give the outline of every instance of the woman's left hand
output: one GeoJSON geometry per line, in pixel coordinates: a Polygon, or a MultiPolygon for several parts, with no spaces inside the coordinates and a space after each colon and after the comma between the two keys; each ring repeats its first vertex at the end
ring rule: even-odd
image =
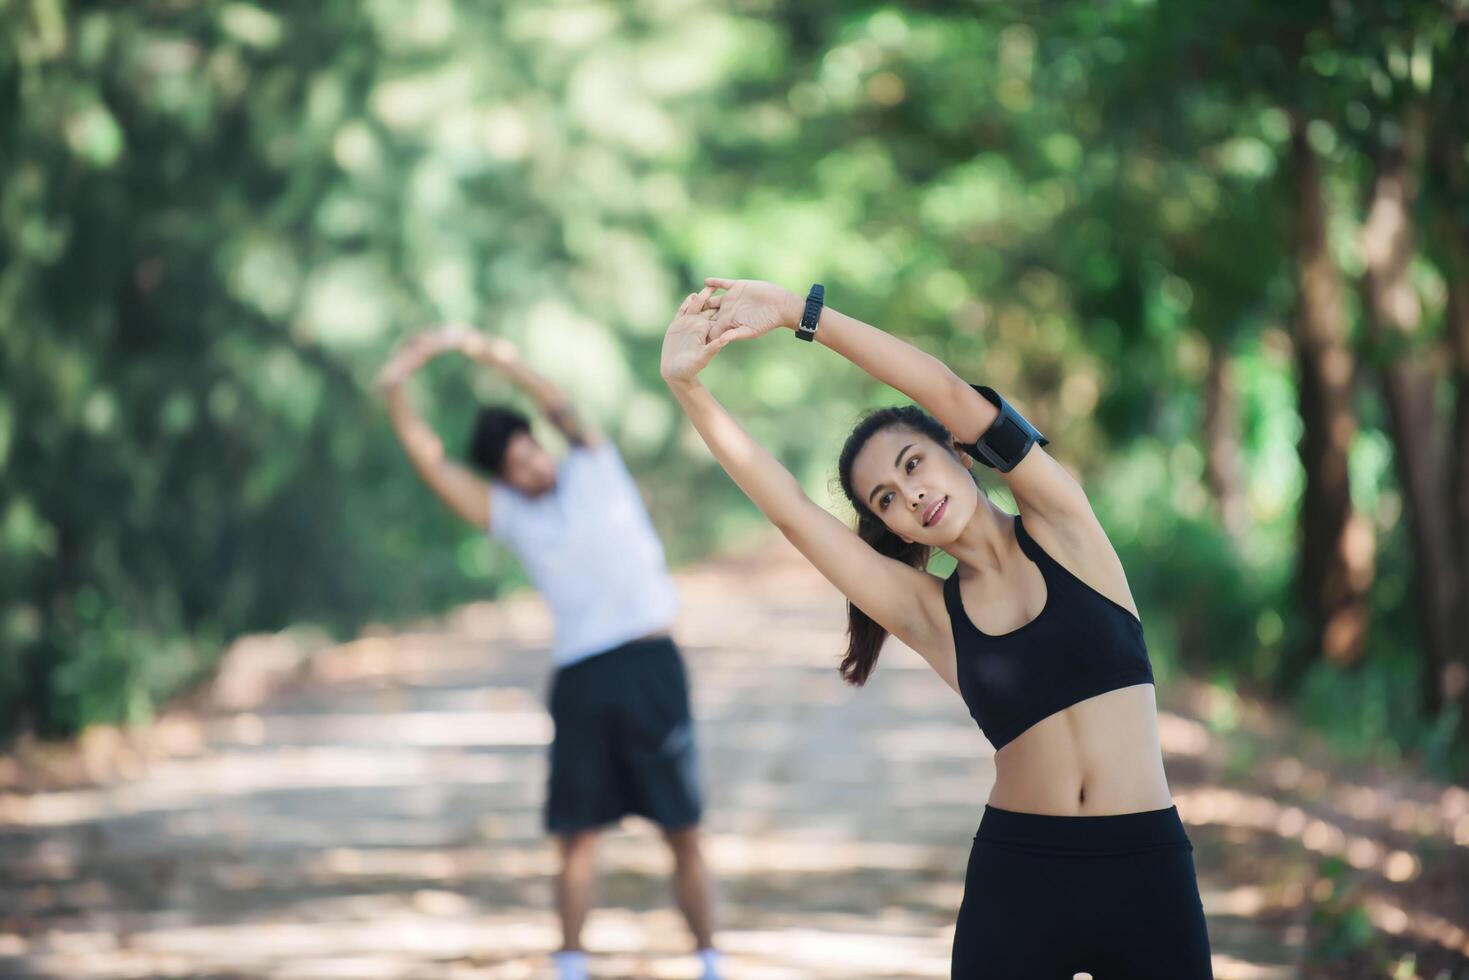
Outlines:
{"type": "Polygon", "coordinates": [[[711,337],[716,339],[732,332],[739,339],[752,339],[779,327],[794,328],[799,322],[804,306],[802,299],[790,291],[773,283],[754,280],[733,280],[715,277],[705,279],[706,286],[726,290],[722,294],[709,299],[706,305],[718,311],[711,337]]]}

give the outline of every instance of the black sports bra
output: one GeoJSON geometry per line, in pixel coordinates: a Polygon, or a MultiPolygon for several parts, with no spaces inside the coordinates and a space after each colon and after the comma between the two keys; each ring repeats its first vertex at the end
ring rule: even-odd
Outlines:
{"type": "Polygon", "coordinates": [[[965,614],[959,591],[958,569],[944,581],[944,596],[953,631],[959,689],[972,715],[996,751],[1046,717],[1080,701],[1119,688],[1154,681],[1140,620],[1124,607],[1096,591],[1052,558],[1024,529],[1020,515],[1014,519],[1015,535],[1024,554],[1037,564],[1045,580],[1048,597],[1038,617],[1010,632],[996,636],[980,631],[965,614]]]}

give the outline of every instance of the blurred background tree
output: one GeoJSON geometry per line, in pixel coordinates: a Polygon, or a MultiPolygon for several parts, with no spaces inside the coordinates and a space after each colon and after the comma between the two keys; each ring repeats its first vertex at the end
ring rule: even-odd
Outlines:
{"type": "MultiPolygon", "coordinates": [[[[231,636],[310,620],[346,633],[368,620],[442,608],[522,583],[512,559],[442,513],[400,457],[369,387],[377,365],[402,336],[437,319],[466,318],[513,339],[615,437],[639,475],[675,563],[738,545],[765,524],[681,425],[656,372],[661,334],[676,300],[706,273],[826,284],[833,305],[910,338],[1019,403],[1084,481],[1127,566],[1161,674],[1188,669],[1227,687],[1275,692],[1354,752],[1463,774],[1469,738],[1469,139],[1469,30],[1465,3],[933,3],[918,5],[749,2],[486,4],[433,0],[265,4],[0,0],[0,705],[8,731],[61,735],[93,721],[144,721],[159,702],[204,675],[231,636]]],[[[734,348],[711,368],[709,385],[824,500],[843,435],[862,409],[899,399],[825,351],[768,343],[734,348]]],[[[463,439],[475,400],[506,397],[503,385],[451,362],[433,366],[417,392],[453,446],[463,439]]]]}

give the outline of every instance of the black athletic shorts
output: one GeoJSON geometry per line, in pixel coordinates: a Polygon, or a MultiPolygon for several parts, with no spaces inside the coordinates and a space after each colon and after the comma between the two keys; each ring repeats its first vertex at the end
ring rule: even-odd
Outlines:
{"type": "Polygon", "coordinates": [[[667,636],[632,641],[561,668],[552,676],[549,705],[555,731],[550,753],[550,779],[545,811],[545,826],[552,834],[567,834],[612,824],[627,814],[641,815],[670,830],[697,824],[701,816],[693,728],[685,669],[677,645],[667,636]]]}
{"type": "Polygon", "coordinates": [[[952,952],[953,980],[1071,980],[1075,973],[1087,972],[1096,980],[1209,980],[1213,977],[1206,921],[1197,886],[1191,845],[1176,808],[1113,815],[1069,816],[1023,813],[986,806],[970,857],[952,952]]]}

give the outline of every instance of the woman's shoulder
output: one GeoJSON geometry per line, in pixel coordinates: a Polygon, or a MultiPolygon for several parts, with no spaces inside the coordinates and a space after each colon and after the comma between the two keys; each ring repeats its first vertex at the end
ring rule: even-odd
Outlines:
{"type": "Polygon", "coordinates": [[[1031,559],[1041,563],[1047,560],[1084,586],[1133,615],[1138,615],[1121,560],[1099,519],[1089,510],[1083,515],[1073,515],[1062,520],[1048,519],[1022,507],[1016,523],[1016,533],[1024,548],[1028,539],[1032,547],[1029,551],[1031,559]]]}

